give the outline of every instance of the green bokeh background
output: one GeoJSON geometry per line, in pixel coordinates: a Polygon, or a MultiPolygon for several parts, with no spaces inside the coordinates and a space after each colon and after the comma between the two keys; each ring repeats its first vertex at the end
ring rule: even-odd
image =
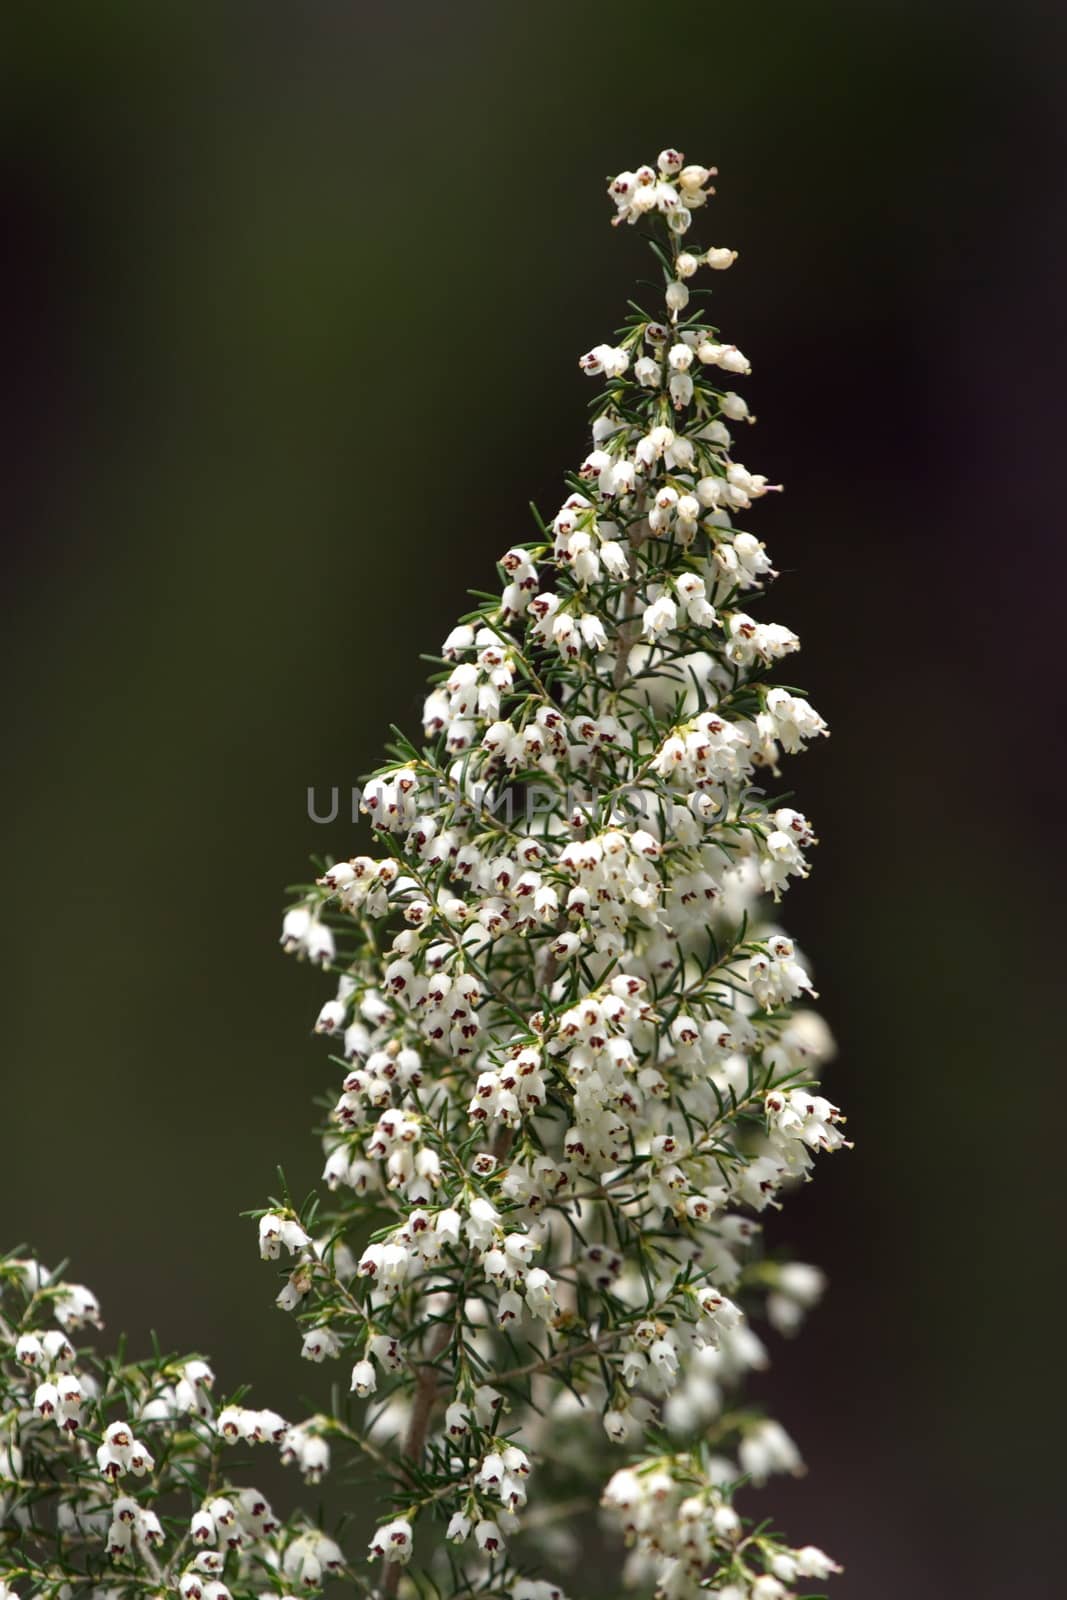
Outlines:
{"type": "Polygon", "coordinates": [[[789,904],[842,1047],[830,1091],[848,1107],[857,1151],[827,1164],[774,1229],[831,1271],[833,1294],[760,1388],[802,1443],[811,1473],[767,1496],[788,1533],[825,1544],[849,1565],[842,1592],[870,1600],[1053,1595],[1059,1468],[1060,957],[1056,916],[1062,725],[1056,714],[1061,612],[1065,26],[1059,6],[928,3],[591,4],[98,4],[7,7],[0,25],[6,398],[4,1002],[0,1236],[64,1256],[101,1295],[111,1328],[213,1351],[223,1384],[251,1378],[263,1403],[326,1393],[328,1374],[304,1366],[241,1211],[273,1188],[278,1158],[297,1192],[318,1178],[310,1106],[333,1072],[309,1030],[326,985],[275,951],[281,894],[315,851],[353,852],[356,830],[308,821],[306,787],[348,786],[376,761],[390,721],[417,728],[421,664],[509,542],[527,536],[529,498],[553,510],[562,470],[580,455],[588,389],[574,358],[609,332],[643,262],[634,236],[609,230],[604,177],[673,143],[722,169],[707,241],[739,247],[739,266],[715,284],[722,327],[754,360],[752,462],[789,486],[758,518],[783,574],[774,611],[806,640],[802,676],[835,736],[788,773],[823,840],[814,877],[789,904]]]}

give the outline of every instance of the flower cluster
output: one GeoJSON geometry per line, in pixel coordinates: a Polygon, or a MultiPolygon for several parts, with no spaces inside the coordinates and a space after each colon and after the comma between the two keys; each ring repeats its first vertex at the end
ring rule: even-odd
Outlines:
{"type": "Polygon", "coordinates": [[[101,1327],[97,1300],[85,1287],[64,1283],[34,1259],[11,1257],[0,1260],[0,1523],[6,1539],[0,1561],[0,1592],[4,1597],[74,1593],[73,1584],[90,1582],[93,1594],[114,1599],[167,1592],[192,1600],[222,1600],[279,1595],[283,1577],[304,1595],[316,1589],[325,1574],[342,1570],[338,1546],[300,1516],[280,1521],[260,1491],[231,1477],[226,1458],[230,1444],[271,1442],[296,1459],[295,1439],[302,1431],[275,1414],[228,1406],[215,1413],[213,1368],[201,1358],[158,1358],[136,1364],[80,1347],[76,1336],[87,1323],[101,1327]]]}
{"type": "MultiPolygon", "coordinates": [[[[725,1600],[788,1600],[798,1579],[824,1579],[842,1569],[814,1545],[793,1550],[762,1530],[750,1534],[732,1503],[729,1482],[734,1470],[730,1463],[692,1453],[645,1459],[639,1470],[621,1468],[604,1487],[603,1503],[621,1528],[631,1551],[625,1576],[634,1586],[652,1577],[665,1600],[692,1594],[710,1569],[717,1580],[710,1592],[725,1600]]],[[[782,1433],[789,1465],[799,1461],[794,1448],[782,1433]]],[[[776,1425],[762,1424],[765,1431],[776,1425]]]]}
{"type": "MultiPolygon", "coordinates": [[[[799,1453],[779,1424],[728,1397],[769,1358],[758,1324],[791,1334],[822,1291],[821,1274],[765,1251],[759,1216],[843,1139],[841,1114],[817,1089],[832,1041],[814,1010],[810,968],[774,918],[774,904],[807,869],[815,831],[801,811],[770,793],[782,759],[827,731],[805,696],[771,677],[800,641],[758,609],[774,568],[761,540],[737,521],[776,486],[737,458],[733,431],[754,419],[729,382],[751,365],[708,319],[703,274],[729,268],[735,252],[687,245],[714,172],[669,150],[609,186],[617,221],[648,226],[664,276],[663,300],[584,353],[578,367],[603,384],[593,404],[592,440],[555,513],[501,556],[499,589],[449,632],[423,709],[423,745],[403,743],[363,790],[373,841],[367,853],[329,866],[286,913],[283,946],[324,963],[337,976],[315,1028],[336,1043],[342,1080],[323,1129],[330,1208],[311,1217],[277,1206],[259,1224],[263,1254],[291,1253],[281,1300],[299,1316],[305,1356],[344,1360],[365,1422],[345,1432],[352,1449],[390,1462],[391,1512],[370,1541],[389,1593],[414,1559],[446,1578],[449,1592],[559,1593],[523,1568],[545,1551],[528,1540],[530,1492],[552,1505],[565,1458],[570,1492],[603,1503],[636,1546],[627,1573],[665,1596],[777,1597],[836,1569],[828,1557],[751,1532],[732,1502],[737,1483],[800,1469],[799,1453]],[[438,1518],[445,1545],[426,1536],[438,1518]]],[[[565,1529],[550,1547],[565,1562],[565,1529]]]]}

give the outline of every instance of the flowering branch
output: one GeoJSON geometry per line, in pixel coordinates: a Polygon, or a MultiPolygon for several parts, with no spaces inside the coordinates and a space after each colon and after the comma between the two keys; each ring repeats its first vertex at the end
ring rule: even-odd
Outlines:
{"type": "Polygon", "coordinates": [[[774,573],[762,541],[736,524],[774,486],[737,460],[731,429],[753,419],[727,381],[749,364],[709,321],[703,276],[730,267],[734,252],[684,243],[714,174],[669,151],[610,185],[616,222],[641,225],[663,274],[663,305],[631,309],[620,331],[579,362],[603,387],[593,403],[592,443],[551,523],[501,557],[501,583],[448,634],[424,709],[422,744],[399,741],[362,794],[376,852],[331,865],[286,911],[282,945],[337,977],[315,1029],[335,1044],[344,1080],[322,1131],[329,1202],[295,1209],[284,1196],[257,1215],[261,1256],[284,1267],[278,1304],[297,1318],[306,1360],[346,1362],[357,1420],[339,1405],[297,1424],[234,1401],[214,1411],[211,1369],[199,1358],[121,1364],[72,1347],[65,1331],[98,1316],[92,1296],[19,1257],[0,1264],[0,1494],[3,1498],[0,1600],[19,1582],[33,1594],[179,1595],[194,1600],[310,1592],[342,1571],[365,1593],[558,1600],[579,1548],[572,1526],[596,1503],[628,1548],[623,1580],[667,1599],[782,1600],[839,1569],[817,1548],[789,1546],[734,1506],[740,1489],[802,1464],[786,1431],[736,1394],[768,1358],[758,1324],[791,1334],[823,1289],[818,1270],[765,1252],[758,1216],[843,1142],[842,1118],[816,1082],[831,1048],[806,967],[774,910],[816,839],[805,816],[770,795],[781,759],[827,730],[802,693],[773,682],[775,665],[799,647],[791,630],[752,615],[774,573]],[[227,1469],[239,1448],[271,1442],[315,1484],[336,1450],[388,1504],[364,1563],[346,1566],[338,1543],[300,1512],[283,1519],[227,1469]]]}
{"type": "Polygon", "coordinates": [[[332,865],[286,914],[282,943],[339,974],[316,1030],[340,1043],[346,1076],[325,1131],[330,1237],[353,1241],[375,1227],[355,1266],[367,1319],[357,1331],[323,1279],[311,1278],[298,1315],[353,1358],[352,1389],[372,1404],[375,1436],[396,1441],[409,1479],[370,1545],[395,1593],[423,1512],[442,1518],[451,1554],[430,1542],[427,1570],[452,1593],[556,1594],[552,1580],[524,1578],[523,1508],[536,1470],[558,1499],[551,1460],[562,1451],[584,1490],[619,1456],[601,1496],[636,1546],[627,1568],[676,1596],[704,1587],[771,1600],[799,1578],[835,1571],[830,1559],[747,1531],[731,1500],[741,1479],[800,1467],[792,1441],[756,1410],[725,1410],[725,1394],[767,1357],[751,1323],[761,1313],[790,1331],[822,1289],[816,1270],[761,1257],[757,1214],[810,1168],[812,1152],[842,1145],[841,1115],[815,1088],[830,1038],[812,1010],[809,971],[769,914],[815,840],[806,818],[756,786],[826,726],[801,693],[773,684],[771,669],[799,645],[792,631],[743,610],[774,575],[763,544],[734,521],[773,486],[735,459],[730,425],[752,421],[743,398],[720,383],[749,364],[705,319],[698,273],[730,267],[733,251],[683,247],[693,212],[705,203],[712,173],[665,150],[656,165],[614,180],[615,221],[646,224],[664,276],[664,310],[633,310],[613,342],[596,345],[579,364],[606,383],[593,408],[593,442],[550,526],[501,558],[502,585],[451,631],[424,712],[424,745],[402,742],[363,793],[379,852],[332,865]],[[709,1455],[710,1430],[735,1455],[709,1455]]]}

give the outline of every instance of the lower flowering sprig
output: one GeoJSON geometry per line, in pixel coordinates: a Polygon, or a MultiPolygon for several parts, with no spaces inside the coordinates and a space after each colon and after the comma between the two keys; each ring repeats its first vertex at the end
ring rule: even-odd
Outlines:
{"type": "Polygon", "coordinates": [[[101,1356],[77,1337],[85,1326],[102,1327],[97,1299],[84,1286],[67,1283],[30,1256],[0,1258],[0,1588],[5,1596],[67,1596],[85,1584],[102,1600],[168,1593],[192,1600],[238,1600],[277,1595],[288,1579],[304,1594],[345,1566],[338,1545],[300,1513],[280,1520],[263,1494],[228,1465],[232,1447],[265,1444],[300,1462],[310,1482],[316,1477],[298,1443],[314,1423],[292,1425],[274,1411],[233,1404],[214,1407],[215,1372],[203,1358],[101,1356]]]}

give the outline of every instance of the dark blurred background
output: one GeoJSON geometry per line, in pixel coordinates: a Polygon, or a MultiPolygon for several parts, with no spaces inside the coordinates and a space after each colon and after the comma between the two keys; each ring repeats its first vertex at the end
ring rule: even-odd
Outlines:
{"type": "Polygon", "coordinates": [[[136,5],[99,0],[92,7],[9,4],[2,19],[5,611],[3,1127],[0,1236],[64,1256],[101,1295],[110,1327],[212,1351],[224,1386],[252,1377],[262,1404],[327,1390],[329,1373],[303,1366],[242,1210],[274,1188],[278,1158],[298,1194],[318,1178],[310,1101],[336,1075],[308,1030],[327,985],[275,950],[283,886],[305,876],[312,851],[353,852],[356,831],[308,821],[306,786],[349,785],[376,762],[391,720],[415,730],[427,651],[511,541],[529,537],[528,498],[554,511],[563,468],[581,458],[588,388],[575,357],[611,331],[645,259],[634,234],[610,230],[604,179],[672,143],[721,167],[720,193],[696,237],[741,250],[735,270],[715,279],[717,319],[756,365],[746,390],[761,420],[744,456],[788,486],[755,520],[784,574],[772,607],[806,642],[799,674],[835,735],[787,773],[823,838],[814,879],[791,895],[787,918],[810,952],[841,1048],[829,1091],[849,1109],[857,1151],[832,1160],[772,1229],[831,1272],[832,1295],[761,1388],[804,1447],[810,1476],[767,1493],[786,1532],[822,1543],[848,1563],[841,1591],[868,1600],[1053,1596],[1063,1432],[1059,1319],[1061,971],[1055,880],[1060,861],[1064,249],[1067,31],[1061,6],[912,0],[674,8],[657,3],[136,5]]]}

